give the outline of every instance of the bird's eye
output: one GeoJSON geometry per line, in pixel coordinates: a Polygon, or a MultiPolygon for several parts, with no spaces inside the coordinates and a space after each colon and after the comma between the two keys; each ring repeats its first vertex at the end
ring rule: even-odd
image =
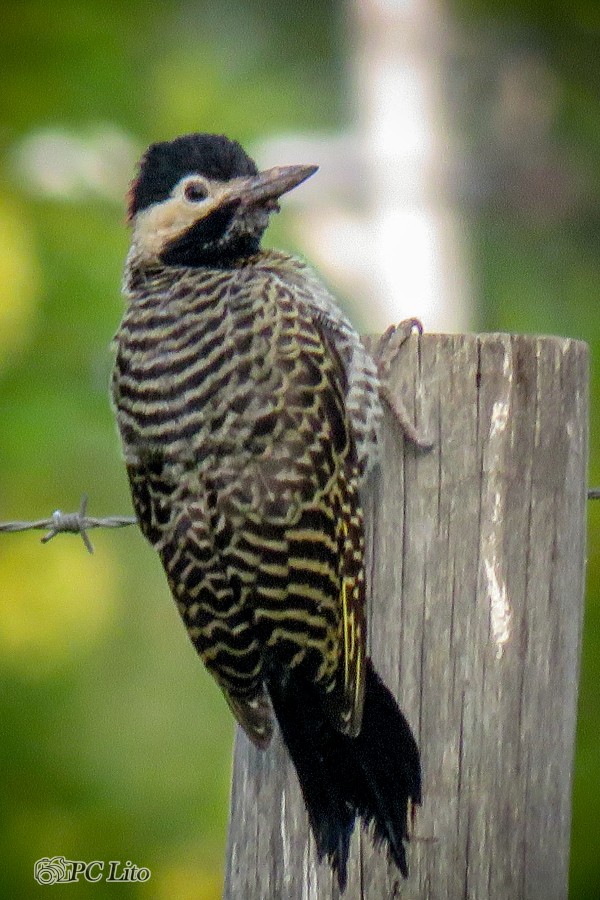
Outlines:
{"type": "Polygon", "coordinates": [[[187,200],[193,202],[199,202],[205,200],[208,195],[208,189],[200,182],[189,182],[184,189],[184,195],[187,200]]]}

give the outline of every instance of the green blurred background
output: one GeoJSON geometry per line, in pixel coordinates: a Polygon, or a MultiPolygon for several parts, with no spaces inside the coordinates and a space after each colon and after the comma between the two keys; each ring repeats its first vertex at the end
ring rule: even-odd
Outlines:
{"type": "MultiPolygon", "coordinates": [[[[87,491],[94,516],[130,512],[130,503],[107,394],[111,339],[121,315],[120,278],[128,241],[122,199],[136,157],[148,142],[193,130],[223,131],[250,145],[280,133],[336,135],[353,127],[352,74],[354,48],[348,3],[315,1],[225,0],[221,2],[58,0],[49,2],[3,2],[0,33],[0,520],[39,518],[55,508],[74,509],[87,491]]],[[[95,555],[90,557],[76,538],[62,537],[43,549],[33,533],[0,537],[0,897],[30,897],[45,891],[33,882],[33,861],[57,853],[72,859],[128,860],[152,870],[147,885],[78,884],[75,895],[214,900],[221,893],[233,727],[223,699],[188,645],[155,557],[135,530],[94,532],[95,555]]],[[[447,101],[465,159],[457,203],[468,240],[475,308],[472,329],[563,334],[590,342],[592,358],[591,484],[600,484],[600,370],[594,361],[600,348],[600,9],[597,0],[561,0],[551,5],[524,0],[449,0],[446,9],[452,26],[447,101]],[[506,101],[506,80],[540,78],[540,71],[552,86],[543,147],[499,135],[497,110],[506,101]]],[[[600,503],[589,505],[589,566],[574,794],[571,897],[600,897],[600,503]]],[[[298,245],[292,211],[281,215],[268,239],[287,248],[298,245]]]]}

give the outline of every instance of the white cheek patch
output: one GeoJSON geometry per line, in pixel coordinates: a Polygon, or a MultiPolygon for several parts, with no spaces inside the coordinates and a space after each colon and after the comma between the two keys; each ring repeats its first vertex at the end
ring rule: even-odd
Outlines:
{"type": "Polygon", "coordinates": [[[215,199],[209,200],[201,204],[191,204],[178,196],[154,205],[138,213],[135,219],[132,241],[135,245],[138,253],[144,259],[155,259],[159,257],[165,247],[180,236],[198,221],[210,214],[218,205],[215,199]]]}

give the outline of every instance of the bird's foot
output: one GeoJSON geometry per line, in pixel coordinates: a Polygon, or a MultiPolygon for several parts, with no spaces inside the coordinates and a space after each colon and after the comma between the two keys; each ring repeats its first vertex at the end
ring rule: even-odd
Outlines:
{"type": "Polygon", "coordinates": [[[400,427],[406,440],[423,450],[431,449],[433,442],[423,430],[412,422],[409,413],[400,397],[394,395],[389,386],[389,376],[392,364],[399,354],[402,347],[414,331],[422,335],[423,329],[422,323],[417,318],[410,318],[388,328],[378,341],[374,356],[377,367],[380,384],[379,390],[381,399],[387,403],[400,427]]]}
{"type": "Polygon", "coordinates": [[[385,378],[389,375],[389,371],[401,348],[409,337],[415,332],[419,334],[423,334],[423,326],[418,318],[410,318],[389,326],[379,340],[375,349],[375,357],[380,377],[385,378]]]}

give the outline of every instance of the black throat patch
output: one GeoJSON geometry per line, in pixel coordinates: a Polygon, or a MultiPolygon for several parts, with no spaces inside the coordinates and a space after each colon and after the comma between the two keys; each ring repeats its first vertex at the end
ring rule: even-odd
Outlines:
{"type": "Polygon", "coordinates": [[[171,266],[229,268],[239,258],[252,255],[259,250],[259,236],[251,234],[227,235],[240,201],[235,200],[220,207],[209,215],[197,222],[183,234],[168,244],[160,255],[160,259],[163,264],[171,266]]]}

